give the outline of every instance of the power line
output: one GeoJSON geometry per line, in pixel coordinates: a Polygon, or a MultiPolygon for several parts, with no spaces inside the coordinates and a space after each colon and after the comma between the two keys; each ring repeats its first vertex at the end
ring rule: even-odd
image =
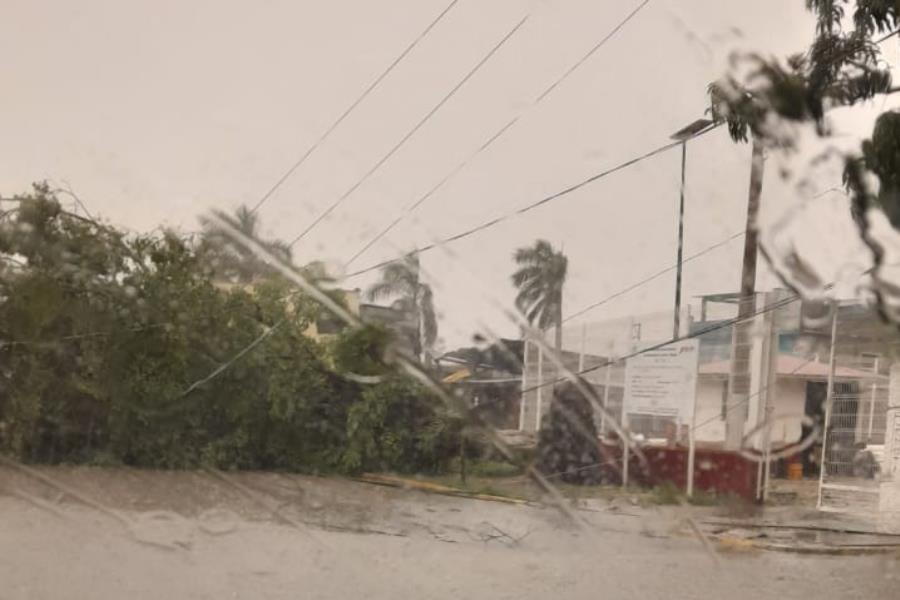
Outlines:
{"type": "Polygon", "coordinates": [[[633,18],[642,9],[648,4],[650,0],[643,0],[640,4],[619,23],[578,61],[540,95],[535,102],[536,105],[547,96],[565,79],[585,62],[633,18]]]}
{"type": "MultiPolygon", "coordinates": [[[[614,29],[558,80],[551,85],[535,102],[532,106],[545,97],[569,75],[573,72],[644,7],[650,0],[646,0],[640,4],[614,29]]],[[[485,223],[472,229],[414,250],[411,254],[418,254],[432,249],[438,245],[466,237],[497,224],[502,221],[536,207],[536,205],[530,205],[518,211],[485,223]]],[[[414,206],[418,206],[455,175],[470,161],[517,122],[518,117],[508,123],[472,155],[420,199],[414,206]]],[[[679,141],[661,147],[642,156],[622,164],[607,172],[601,173],[573,187],[576,189],[606,175],[679,145],[679,141]]],[[[403,217],[399,217],[356,253],[347,264],[348,265],[398,224],[403,217]]],[[[375,270],[402,259],[398,258],[380,262],[367,268],[350,273],[346,277],[352,277],[375,270]]],[[[900,28],[885,35],[873,43],[879,44],[900,33],[900,28]]],[[[560,196],[575,190],[567,188],[556,195],[545,198],[544,202],[550,201],[560,196]]],[[[718,123],[692,136],[697,137],[723,124],[718,123]]]]}
{"type": "MultiPolygon", "coordinates": [[[[765,392],[777,383],[777,373],[776,373],[775,380],[762,387],[754,393],[747,396],[732,404],[726,404],[724,408],[726,412],[739,407],[765,392]]],[[[693,426],[692,432],[714,421],[722,418],[721,415],[715,415],[693,426]]],[[[793,375],[797,373],[802,369],[815,361],[814,359],[809,358],[785,375],[793,375]]]]}
{"type": "MultiPolygon", "coordinates": [[[[649,352],[657,350],[679,341],[694,339],[726,327],[730,327],[742,322],[750,320],[758,316],[782,307],[801,299],[800,295],[795,294],[765,306],[746,316],[729,319],[687,335],[672,338],[637,351],[624,355],[613,360],[607,360],[597,365],[575,372],[574,375],[582,375],[613,365],[618,362],[636,357],[649,352]]],[[[566,381],[567,377],[558,377],[549,381],[523,389],[521,394],[566,381]]],[[[834,284],[827,284],[826,289],[830,289],[834,284]]]]}
{"type": "Polygon", "coordinates": [[[186,388],[179,396],[183,398],[196,389],[215,378],[248,353],[279,329],[283,325],[288,322],[286,317],[279,320],[276,324],[271,327],[267,328],[249,344],[247,345],[228,360],[221,364],[205,377],[195,381],[186,388]]]}
{"type": "Polygon", "coordinates": [[[367,242],[344,264],[346,268],[388,233],[407,216],[413,212],[439,189],[455,176],[468,164],[500,138],[519,121],[524,112],[536,106],[582,65],[632,19],[651,0],[644,0],[621,21],[596,44],[560,76],[555,80],[525,109],[518,115],[504,125],[485,142],[434,186],[414,203],[405,210],[405,214],[399,216],[373,238],[367,242]]]}
{"type": "MultiPolygon", "coordinates": [[[[648,277],[641,280],[606,297],[570,315],[563,319],[563,323],[567,322],[592,310],[608,302],[650,282],[673,270],[677,269],[677,264],[661,270],[648,277]]],[[[745,231],[741,231],[688,257],[681,262],[681,265],[696,259],[745,235],[745,231]]]]}
{"type": "Polygon", "coordinates": [[[446,15],[456,4],[459,0],[452,0],[444,9],[394,60],[331,125],[308,149],[274,184],[257,202],[250,211],[251,214],[255,213],[308,158],[348,116],[394,69],[428,34],[446,15]]]}
{"type": "Polygon", "coordinates": [[[289,248],[294,245],[325,219],[349,197],[385,163],[464,85],[478,72],[481,68],[524,24],[530,18],[526,15],[498,42],[489,51],[437,104],[356,182],[289,243],[289,248]]]}
{"type": "MultiPolygon", "coordinates": [[[[679,141],[666,144],[608,169],[523,207],[512,211],[464,231],[426,245],[407,254],[417,255],[442,245],[460,240],[495,226],[511,218],[519,216],[580,189],[607,176],[676,147],[680,147],[683,141],[679,141]]],[[[400,257],[384,261],[363,269],[347,274],[344,279],[354,277],[380,268],[404,259],[400,257]]],[[[719,127],[722,123],[717,123],[695,134],[692,138],[699,137],[719,127]]]]}
{"type": "Polygon", "coordinates": [[[518,121],[519,117],[515,117],[494,134],[471,155],[460,163],[434,186],[430,189],[414,203],[406,209],[405,213],[399,216],[385,228],[368,241],[345,263],[345,267],[350,265],[363,254],[386,235],[407,216],[415,210],[457,174],[470,162],[498,139],[510,128],[518,121]]]}
{"type": "Polygon", "coordinates": [[[885,35],[878,39],[873,43],[877,44],[880,44],[892,37],[898,34],[900,34],[900,29],[891,32],[885,35]]]}

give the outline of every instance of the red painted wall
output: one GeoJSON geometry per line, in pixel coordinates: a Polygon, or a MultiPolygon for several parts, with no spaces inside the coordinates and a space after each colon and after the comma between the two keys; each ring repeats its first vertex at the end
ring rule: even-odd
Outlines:
{"type": "MultiPolygon", "coordinates": [[[[733,452],[717,450],[697,449],[695,455],[695,470],[694,489],[721,494],[732,494],[753,501],[756,497],[757,463],[749,460],[733,452]]],[[[648,447],[642,449],[646,462],[645,466],[638,456],[632,451],[629,462],[629,481],[639,485],[652,486],[670,482],[682,490],[686,488],[688,448],[680,447],[648,447]]],[[[621,447],[604,445],[604,453],[607,459],[605,469],[608,480],[621,482],[621,447]]]]}

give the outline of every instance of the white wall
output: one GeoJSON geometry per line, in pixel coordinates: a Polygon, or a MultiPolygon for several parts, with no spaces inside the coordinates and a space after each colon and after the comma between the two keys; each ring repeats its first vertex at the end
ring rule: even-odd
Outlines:
{"type": "Polygon", "coordinates": [[[695,421],[697,428],[695,432],[695,440],[699,442],[722,442],[725,438],[725,421],[721,418],[723,395],[723,390],[727,383],[727,379],[723,378],[702,377],[698,379],[696,390],[697,397],[696,406],[696,416],[695,421]]]}
{"type": "Polygon", "coordinates": [[[806,380],[781,378],[777,384],[777,394],[775,400],[775,408],[773,418],[774,422],[771,432],[771,439],[774,444],[794,443],[800,440],[802,418],[804,414],[806,394],[806,380]]]}
{"type": "MultiPolygon", "coordinates": [[[[773,416],[774,424],[771,431],[771,441],[776,445],[798,442],[801,434],[801,422],[805,406],[806,380],[781,378],[777,383],[774,401],[775,407],[773,416]]],[[[721,417],[724,385],[727,386],[727,379],[722,378],[700,377],[697,386],[696,422],[698,427],[695,433],[695,439],[700,442],[723,442],[725,438],[725,422],[721,417]]],[[[756,423],[748,423],[746,427],[747,432],[754,428],[756,423]]]]}

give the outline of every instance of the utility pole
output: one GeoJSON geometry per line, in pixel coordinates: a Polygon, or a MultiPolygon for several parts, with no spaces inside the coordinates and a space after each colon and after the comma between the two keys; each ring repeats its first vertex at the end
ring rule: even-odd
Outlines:
{"type": "Polygon", "coordinates": [[[729,387],[729,400],[726,412],[726,431],[725,448],[729,450],[739,450],[742,442],[748,407],[750,382],[750,359],[753,343],[753,333],[754,322],[751,318],[755,308],[755,286],[758,248],[757,219],[763,179],[764,161],[762,142],[754,138],[752,145],[752,153],[749,192],[738,313],[738,319],[733,328],[731,368],[729,387]]]}
{"type": "Polygon", "coordinates": [[[673,328],[673,339],[680,339],[680,318],[682,283],[683,245],[684,229],[685,195],[686,175],[686,158],[687,142],[692,138],[707,130],[713,123],[710,119],[698,119],[674,133],[670,138],[681,143],[681,177],[680,194],[677,229],[677,260],[673,328]]]}
{"type": "Polygon", "coordinates": [[[684,223],[685,185],[686,163],[686,154],[687,144],[686,140],[681,142],[682,157],[681,164],[681,181],[678,223],[677,244],[677,263],[674,310],[673,339],[680,339],[680,320],[682,277],[683,249],[684,223]]]}

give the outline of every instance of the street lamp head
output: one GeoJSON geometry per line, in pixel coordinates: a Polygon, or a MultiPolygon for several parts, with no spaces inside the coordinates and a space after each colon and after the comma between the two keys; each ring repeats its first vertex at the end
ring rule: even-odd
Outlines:
{"type": "Polygon", "coordinates": [[[710,126],[714,122],[711,120],[703,118],[696,120],[678,131],[671,136],[671,139],[678,141],[685,141],[696,135],[710,126]]]}

